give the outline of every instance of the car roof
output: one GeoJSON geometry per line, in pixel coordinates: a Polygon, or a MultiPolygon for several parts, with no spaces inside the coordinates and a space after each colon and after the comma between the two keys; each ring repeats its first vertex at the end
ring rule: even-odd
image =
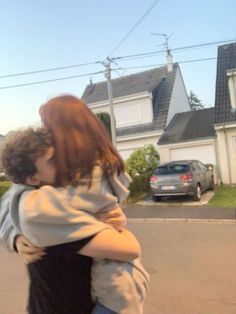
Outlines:
{"type": "Polygon", "coordinates": [[[170,165],[188,165],[197,160],[179,160],[177,161],[173,161],[165,163],[158,165],[158,167],[160,167],[170,165]]]}

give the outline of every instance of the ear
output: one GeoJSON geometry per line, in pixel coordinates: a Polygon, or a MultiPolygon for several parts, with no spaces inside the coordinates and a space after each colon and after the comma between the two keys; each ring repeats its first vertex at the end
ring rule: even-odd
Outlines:
{"type": "Polygon", "coordinates": [[[25,183],[28,185],[34,186],[38,186],[40,184],[40,180],[38,179],[36,175],[30,175],[32,176],[28,176],[26,179],[25,183]]]}

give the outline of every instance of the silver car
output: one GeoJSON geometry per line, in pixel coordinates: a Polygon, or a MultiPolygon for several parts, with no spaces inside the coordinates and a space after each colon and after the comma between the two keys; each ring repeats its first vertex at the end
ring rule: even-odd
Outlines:
{"type": "Polygon", "coordinates": [[[213,166],[209,164],[205,165],[197,160],[183,160],[181,161],[175,161],[159,165],[150,179],[150,185],[152,193],[153,200],[157,201],[163,196],[167,196],[188,195],[192,196],[193,200],[200,201],[202,192],[214,189],[214,185],[213,166]]]}

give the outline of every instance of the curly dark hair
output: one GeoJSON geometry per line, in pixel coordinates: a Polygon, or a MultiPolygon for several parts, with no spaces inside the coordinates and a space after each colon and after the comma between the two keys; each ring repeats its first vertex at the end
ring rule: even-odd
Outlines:
{"type": "Polygon", "coordinates": [[[2,165],[7,175],[13,182],[18,183],[25,183],[26,178],[29,176],[34,175],[37,171],[35,164],[36,159],[44,155],[49,147],[53,146],[53,142],[52,138],[51,133],[44,128],[33,129],[31,128],[26,129],[17,131],[10,135],[5,144],[3,149],[1,158],[2,160],[2,165]]]}

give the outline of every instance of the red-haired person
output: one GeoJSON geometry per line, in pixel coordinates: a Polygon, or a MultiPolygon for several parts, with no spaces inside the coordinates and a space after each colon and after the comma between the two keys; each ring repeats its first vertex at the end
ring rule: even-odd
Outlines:
{"type": "MultiPolygon", "coordinates": [[[[38,246],[49,247],[73,241],[86,241],[78,253],[94,258],[92,270],[92,294],[96,303],[92,313],[126,313],[135,314],[142,313],[144,300],[147,288],[148,276],[138,259],[134,259],[134,250],[137,250],[137,242],[127,230],[123,229],[117,230],[97,222],[93,216],[99,212],[106,212],[118,206],[128,195],[127,185],[129,181],[124,171],[124,164],[117,151],[113,148],[109,137],[101,123],[84,102],[74,96],[66,95],[53,98],[40,108],[40,112],[43,124],[52,136],[53,146],[53,153],[44,166],[52,162],[56,169],[54,186],[44,186],[35,191],[26,192],[21,196],[19,204],[19,217],[12,215],[15,226],[20,226],[23,233],[28,239],[38,246]]],[[[64,249],[68,244],[63,244],[64,249]]],[[[40,262],[44,261],[44,256],[40,262]]]]}

